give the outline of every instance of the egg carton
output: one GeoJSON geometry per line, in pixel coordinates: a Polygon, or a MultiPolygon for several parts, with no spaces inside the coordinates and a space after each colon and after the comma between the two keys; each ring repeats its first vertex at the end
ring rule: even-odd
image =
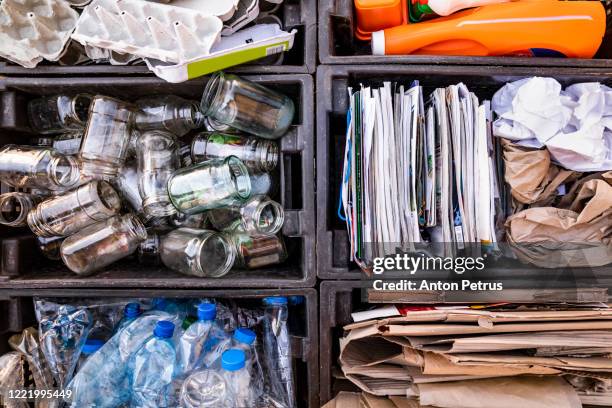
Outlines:
{"type": "Polygon", "coordinates": [[[51,61],[56,61],[63,55],[79,17],[78,13],[64,0],[3,0],[0,5],[0,56],[27,68],[33,68],[44,59],[51,61]]]}
{"type": "Polygon", "coordinates": [[[239,0],[238,7],[232,18],[224,22],[224,28],[222,32],[222,36],[230,36],[249,23],[257,18],[260,12],[259,5],[259,0],[239,0]]]}
{"type": "Polygon", "coordinates": [[[94,0],[91,4],[84,8],[72,38],[85,46],[90,46],[110,50],[122,54],[130,54],[143,58],[151,58],[170,63],[178,63],[209,54],[212,47],[218,40],[224,24],[219,17],[189,9],[141,0],[94,0]]]}
{"type": "Polygon", "coordinates": [[[181,7],[201,12],[205,14],[215,15],[225,22],[232,18],[238,7],[239,0],[171,0],[171,6],[181,7]]]}

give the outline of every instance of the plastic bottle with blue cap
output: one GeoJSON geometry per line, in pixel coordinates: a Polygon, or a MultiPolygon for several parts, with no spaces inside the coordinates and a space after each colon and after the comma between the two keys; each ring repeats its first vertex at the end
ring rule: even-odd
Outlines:
{"type": "Polygon", "coordinates": [[[226,397],[232,404],[227,406],[240,407],[251,407],[256,405],[253,397],[253,391],[251,387],[251,375],[246,366],[246,356],[244,351],[240,349],[229,349],[222,354],[221,362],[222,374],[225,380],[227,389],[226,397]]]}
{"type": "Polygon", "coordinates": [[[246,369],[251,373],[251,386],[255,400],[256,399],[263,394],[263,370],[259,360],[256,348],[256,343],[257,337],[255,332],[247,328],[240,328],[236,329],[232,338],[232,343],[231,348],[234,349],[244,350],[246,361],[246,369]]]}
{"type": "Polygon", "coordinates": [[[87,359],[101,348],[104,344],[104,340],[92,338],[93,339],[87,339],[81,350],[81,352],[76,368],[76,372],[78,372],[84,364],[87,359]]]}
{"type": "Polygon", "coordinates": [[[129,303],[124,307],[123,317],[117,325],[115,332],[116,333],[120,331],[124,328],[130,324],[143,313],[139,303],[129,303]]]}
{"type": "Polygon", "coordinates": [[[179,370],[180,373],[187,373],[198,367],[203,362],[205,347],[207,341],[212,327],[213,327],[216,315],[216,305],[213,303],[200,303],[197,308],[197,312],[198,320],[190,325],[185,331],[179,340],[177,354],[178,352],[179,370]]]}

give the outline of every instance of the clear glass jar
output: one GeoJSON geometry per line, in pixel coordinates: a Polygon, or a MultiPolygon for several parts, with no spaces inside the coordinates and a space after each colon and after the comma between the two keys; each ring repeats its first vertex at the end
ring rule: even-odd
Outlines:
{"type": "Polygon", "coordinates": [[[61,257],[67,267],[72,271],[80,275],[87,275],[102,269],[116,261],[134,253],[140,243],[147,239],[147,232],[141,221],[133,213],[121,216],[117,216],[89,226],[72,235],[64,240],[61,246],[61,257]]]}
{"type": "Polygon", "coordinates": [[[251,187],[248,171],[245,165],[237,157],[231,156],[224,160],[216,159],[178,170],[168,181],[168,192],[174,206],[181,212],[187,214],[192,214],[215,208],[232,205],[239,205],[250,197],[251,187]]]}
{"type": "Polygon", "coordinates": [[[169,217],[169,222],[171,226],[176,227],[184,227],[200,229],[206,229],[209,220],[208,216],[208,212],[199,213],[190,215],[183,214],[179,212],[171,217],[169,217]]]}
{"type": "Polygon", "coordinates": [[[231,234],[229,238],[235,246],[236,256],[235,266],[240,268],[253,269],[261,267],[280,263],[286,260],[287,256],[286,248],[282,239],[280,236],[271,234],[254,236],[241,232],[236,231],[231,234]]]}
{"type": "Polygon", "coordinates": [[[68,236],[90,225],[107,219],[116,215],[121,207],[121,200],[118,194],[110,184],[104,181],[93,181],[61,195],[49,198],[40,203],[28,214],[27,221],[30,228],[36,235],[44,237],[61,236],[68,236]]]}
{"type": "Polygon", "coordinates": [[[26,193],[16,192],[11,192],[0,195],[0,224],[15,227],[27,226],[27,216],[30,211],[39,200],[38,197],[26,193]]]}
{"type": "Polygon", "coordinates": [[[196,102],[187,100],[177,96],[171,95],[152,97],[139,99],[136,103],[139,110],[135,117],[135,125],[137,129],[141,131],[160,130],[168,131],[179,137],[185,135],[190,131],[204,126],[204,116],[200,111],[196,102]]]}
{"type": "Polygon", "coordinates": [[[276,192],[278,183],[275,183],[272,173],[262,172],[256,172],[250,171],[250,179],[252,188],[251,191],[252,195],[272,195],[276,192]]]}
{"type": "Polygon", "coordinates": [[[92,96],[87,94],[78,94],[73,96],[63,95],[48,96],[29,101],[27,109],[30,126],[35,132],[43,134],[64,132],[66,131],[83,129],[87,120],[90,106],[92,101],[92,96]]]}
{"type": "Polygon", "coordinates": [[[175,136],[165,131],[150,131],[142,134],[137,141],[138,148],[137,152],[138,166],[139,191],[142,198],[143,211],[147,215],[153,217],[162,217],[169,216],[177,212],[169,197],[167,187],[168,181],[173,174],[180,166],[178,147],[175,136]]]}
{"type": "Polygon", "coordinates": [[[52,145],[55,150],[60,153],[66,155],[77,155],[80,149],[81,141],[82,141],[83,131],[72,131],[57,136],[53,141],[52,145]]]}
{"type": "Polygon", "coordinates": [[[179,228],[171,232],[162,238],[160,252],[161,259],[166,267],[184,274],[202,277],[221,277],[230,271],[235,259],[235,252],[231,244],[225,236],[214,231],[188,228],[179,228]]]}
{"type": "Polygon", "coordinates": [[[160,257],[160,236],[155,233],[149,233],[147,239],[141,243],[138,247],[138,257],[139,263],[143,264],[152,265],[159,265],[161,260],[160,257]]]}
{"type": "Polygon", "coordinates": [[[48,259],[56,261],[61,260],[60,248],[63,241],[66,237],[37,237],[38,248],[43,255],[48,259]]]}
{"type": "Polygon", "coordinates": [[[227,134],[241,134],[240,130],[234,128],[228,125],[219,122],[211,118],[206,116],[204,120],[204,127],[206,131],[211,132],[219,132],[227,134]]]}
{"type": "Polygon", "coordinates": [[[130,162],[124,164],[119,171],[117,178],[113,182],[113,183],[123,199],[135,213],[142,213],[143,210],[142,199],[140,195],[139,188],[138,173],[136,165],[134,162],[130,162]]]}
{"type": "Polygon", "coordinates": [[[191,157],[191,145],[183,142],[179,140],[178,142],[179,146],[179,154],[181,163],[181,167],[188,167],[193,165],[193,161],[191,157]]]}
{"type": "Polygon", "coordinates": [[[284,135],[293,121],[295,108],[291,99],[284,95],[263,86],[230,74],[219,72],[212,75],[205,88],[201,103],[201,111],[206,115],[217,121],[248,133],[268,139],[277,139],[284,135]]]}
{"type": "Polygon", "coordinates": [[[224,158],[228,156],[235,156],[242,160],[247,167],[255,171],[269,172],[273,170],[277,165],[279,158],[279,151],[278,146],[275,142],[254,137],[232,135],[215,132],[213,133],[202,133],[198,135],[193,139],[191,147],[191,153],[193,162],[197,163],[212,159],[224,158]]]}
{"type": "Polygon", "coordinates": [[[240,207],[229,207],[216,209],[208,211],[210,221],[213,227],[218,230],[227,231],[232,231],[236,230],[248,233],[253,235],[266,234],[274,234],[281,230],[284,220],[284,211],[282,206],[265,195],[253,196],[240,207]]]}
{"type": "Polygon", "coordinates": [[[96,96],[93,100],[86,130],[80,147],[79,156],[81,160],[81,170],[85,175],[100,179],[110,179],[114,178],[125,161],[130,140],[134,113],[134,107],[119,100],[103,96],[96,96]]]}
{"type": "Polygon", "coordinates": [[[60,154],[52,148],[31,146],[6,145],[0,152],[0,180],[13,187],[18,188],[30,187],[45,190],[61,191],[78,186],[80,179],[78,161],[73,157],[60,154]]]}

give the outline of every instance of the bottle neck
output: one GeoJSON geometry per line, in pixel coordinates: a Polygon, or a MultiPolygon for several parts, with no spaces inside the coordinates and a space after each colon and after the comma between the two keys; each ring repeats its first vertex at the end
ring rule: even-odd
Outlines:
{"type": "Polygon", "coordinates": [[[214,116],[214,113],[219,110],[222,98],[223,90],[227,81],[223,72],[218,72],[211,77],[206,85],[201,102],[201,111],[206,117],[214,116]]]}
{"type": "Polygon", "coordinates": [[[147,236],[147,232],[145,227],[138,217],[132,214],[128,214],[121,218],[121,224],[122,228],[127,234],[131,238],[135,240],[142,241],[146,240],[147,236]]]}
{"type": "Polygon", "coordinates": [[[269,172],[275,169],[278,163],[279,157],[279,150],[278,145],[274,142],[270,141],[260,140],[257,144],[257,152],[258,162],[260,165],[260,169],[265,172],[269,172]]]}
{"type": "Polygon", "coordinates": [[[182,105],[178,109],[178,117],[182,119],[185,125],[190,129],[197,129],[203,127],[204,125],[205,116],[201,113],[198,107],[195,103],[187,103],[182,105]]]}

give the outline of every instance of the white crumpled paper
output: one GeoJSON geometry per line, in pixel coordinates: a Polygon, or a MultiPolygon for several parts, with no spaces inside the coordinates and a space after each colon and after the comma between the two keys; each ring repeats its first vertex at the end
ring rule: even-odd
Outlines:
{"type": "Polygon", "coordinates": [[[498,116],[493,126],[494,136],[507,138],[522,146],[537,148],[546,146],[554,162],[568,169],[582,172],[593,171],[606,171],[612,169],[612,88],[598,83],[581,83],[572,85],[563,90],[561,84],[552,78],[532,77],[508,83],[495,94],[492,100],[492,107],[498,116]]]}

